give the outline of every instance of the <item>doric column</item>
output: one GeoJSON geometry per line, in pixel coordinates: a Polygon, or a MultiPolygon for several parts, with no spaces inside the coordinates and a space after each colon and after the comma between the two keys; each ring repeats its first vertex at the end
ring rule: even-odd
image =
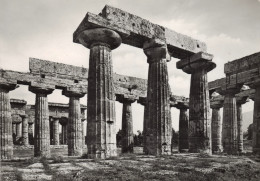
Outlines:
{"type": "Polygon", "coordinates": [[[172,127],[170,115],[170,95],[168,79],[167,61],[169,61],[170,57],[168,53],[166,45],[161,46],[157,46],[152,42],[146,42],[144,45],[144,52],[147,57],[147,61],[149,64],[148,76],[147,99],[146,112],[147,110],[147,121],[150,123],[147,123],[146,138],[147,153],[154,155],[171,155],[171,147],[172,127]]]}
{"type": "Polygon", "coordinates": [[[28,133],[29,141],[30,145],[34,145],[34,138],[33,134],[34,124],[33,123],[29,123],[28,128],[28,133]]]}
{"type": "Polygon", "coordinates": [[[146,111],[146,98],[142,97],[138,97],[140,98],[136,101],[140,104],[144,106],[144,111],[143,126],[143,152],[144,154],[148,154],[147,148],[147,144],[146,140],[147,136],[147,123],[148,123],[147,119],[147,115],[148,111],[146,111]]]}
{"type": "Polygon", "coordinates": [[[59,120],[61,125],[61,144],[63,145],[67,145],[67,128],[68,120],[64,118],[63,118],[59,120]]]}
{"type": "Polygon", "coordinates": [[[49,117],[49,112],[47,95],[52,93],[53,89],[41,87],[36,87],[30,86],[28,90],[36,94],[35,109],[35,125],[34,146],[34,157],[43,156],[49,157],[50,155],[50,138],[49,117]]]}
{"type": "Polygon", "coordinates": [[[131,104],[135,102],[137,99],[137,97],[133,95],[126,95],[122,94],[124,95],[117,95],[117,101],[118,101],[123,104],[122,119],[122,153],[128,153],[126,152],[133,153],[134,138],[133,137],[133,127],[132,112],[132,108],[131,104]]]}
{"type": "Polygon", "coordinates": [[[187,108],[188,110],[189,106],[183,103],[179,103],[174,106],[175,107],[180,110],[179,119],[179,152],[188,152],[189,148],[189,121],[187,108]]]}
{"type": "Polygon", "coordinates": [[[254,104],[254,108],[253,125],[253,143],[252,141],[253,153],[260,155],[260,80],[258,80],[251,86],[249,87],[255,88],[254,104]]]}
{"type": "Polygon", "coordinates": [[[16,141],[20,140],[21,137],[22,139],[22,122],[17,122],[16,125],[16,141]]]}
{"type": "Polygon", "coordinates": [[[13,140],[13,144],[15,144],[16,138],[16,123],[12,123],[12,134],[13,140]]]}
{"type": "Polygon", "coordinates": [[[63,90],[62,94],[69,98],[69,109],[68,128],[68,156],[81,156],[82,154],[82,147],[83,149],[82,142],[82,128],[81,117],[80,102],[80,98],[81,98],[86,94],[84,93],[74,91],[64,90],[63,90]]]}
{"type": "Polygon", "coordinates": [[[59,118],[55,117],[53,117],[53,145],[59,145],[59,118]]]}
{"type": "Polygon", "coordinates": [[[200,53],[195,54],[190,57],[177,62],[177,68],[180,69],[189,74],[191,74],[190,94],[189,105],[189,152],[198,153],[203,152],[201,153],[206,153],[211,154],[211,128],[210,109],[209,94],[207,73],[216,67],[216,63],[212,62],[213,56],[209,54],[202,52],[198,52],[200,53]]]}
{"type": "Polygon", "coordinates": [[[22,143],[24,146],[28,146],[29,145],[28,134],[28,117],[29,116],[25,115],[20,116],[22,117],[22,143]]]}
{"type": "Polygon", "coordinates": [[[223,152],[230,154],[237,154],[238,152],[238,145],[237,140],[238,136],[237,131],[237,107],[235,94],[239,93],[240,89],[241,88],[228,88],[230,89],[226,89],[219,92],[224,95],[223,117],[223,126],[222,131],[223,129],[222,136],[223,152]]]}
{"type": "Polygon", "coordinates": [[[117,155],[116,138],[116,131],[115,108],[115,94],[113,78],[112,53],[111,50],[116,48],[120,45],[122,41],[120,35],[116,32],[112,30],[104,28],[98,28],[82,31],[77,38],[81,44],[90,49],[89,69],[88,84],[88,99],[87,108],[88,106],[87,115],[87,138],[88,154],[90,158],[105,158],[117,155]]]}
{"type": "Polygon", "coordinates": [[[12,129],[12,125],[11,108],[9,95],[9,91],[13,90],[16,88],[16,84],[2,83],[0,83],[0,127],[1,131],[0,133],[1,145],[0,152],[1,156],[1,160],[8,159],[12,159],[13,157],[13,148],[12,129]]]}
{"type": "Polygon", "coordinates": [[[243,122],[242,105],[249,101],[248,97],[240,97],[236,98],[237,114],[237,130],[238,138],[237,136],[238,147],[238,151],[239,153],[243,152],[243,129],[242,131],[243,122]]]}
{"type": "Polygon", "coordinates": [[[220,108],[224,107],[223,106],[223,100],[220,100],[216,101],[212,100],[210,104],[210,106],[212,109],[212,120],[211,124],[212,136],[212,152],[215,153],[219,153],[223,151],[222,140],[222,122],[220,112],[220,108]]]}
{"type": "Polygon", "coordinates": [[[49,122],[50,136],[50,145],[53,145],[53,117],[49,117],[49,122]]]}
{"type": "Polygon", "coordinates": [[[84,130],[86,130],[86,129],[84,125],[84,121],[87,119],[83,118],[85,119],[81,119],[82,129],[82,141],[83,149],[85,144],[85,139],[84,130]]]}

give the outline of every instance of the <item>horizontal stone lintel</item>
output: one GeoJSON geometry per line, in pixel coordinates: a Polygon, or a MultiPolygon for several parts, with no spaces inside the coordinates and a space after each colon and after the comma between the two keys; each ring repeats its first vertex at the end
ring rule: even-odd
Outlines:
{"type": "Polygon", "coordinates": [[[260,67],[260,52],[259,52],[252,54],[235,60],[227,63],[224,66],[224,73],[228,75],[236,74],[241,72],[248,71],[253,69],[258,68],[260,67]]]}
{"type": "Polygon", "coordinates": [[[160,44],[167,44],[168,50],[172,57],[181,59],[192,55],[193,54],[201,51],[206,52],[206,44],[198,40],[196,40],[188,36],[181,34],[169,29],[156,24],[150,22],[138,16],[134,15],[122,10],[106,5],[102,11],[99,15],[88,13],[72,36],[75,43],[79,43],[78,38],[79,34],[83,31],[89,29],[98,28],[102,27],[111,29],[117,32],[121,35],[123,43],[139,48],[143,48],[144,42],[153,39],[160,44]]]}

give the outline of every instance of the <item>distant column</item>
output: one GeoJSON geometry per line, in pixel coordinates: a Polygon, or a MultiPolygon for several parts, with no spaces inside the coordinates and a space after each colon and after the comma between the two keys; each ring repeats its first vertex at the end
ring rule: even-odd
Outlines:
{"type": "Polygon", "coordinates": [[[254,98],[254,109],[253,126],[253,153],[260,155],[260,83],[258,82],[257,81],[254,85],[254,86],[256,90],[254,98]]]}
{"type": "Polygon", "coordinates": [[[120,45],[122,41],[120,35],[116,32],[112,30],[104,28],[95,28],[93,29],[89,29],[81,32],[77,38],[82,45],[90,49],[89,70],[88,83],[87,122],[87,136],[88,156],[91,158],[106,158],[118,155],[117,154],[116,139],[116,130],[115,107],[115,94],[113,78],[112,53],[111,49],[112,50],[116,48],[120,45]]]}
{"type": "Polygon", "coordinates": [[[133,131],[133,127],[132,112],[132,108],[131,104],[135,102],[137,98],[136,96],[132,95],[126,95],[122,94],[124,95],[117,95],[117,101],[118,101],[123,104],[122,119],[122,153],[133,153],[134,138],[133,131]]]}
{"type": "Polygon", "coordinates": [[[34,124],[33,123],[29,123],[28,128],[28,133],[29,141],[30,145],[34,145],[34,138],[33,134],[34,124]]]}
{"type": "Polygon", "coordinates": [[[179,121],[179,152],[188,152],[189,148],[189,121],[187,108],[188,110],[189,106],[187,105],[182,103],[178,103],[178,104],[173,107],[175,107],[180,110],[179,121]]]}
{"type": "Polygon", "coordinates": [[[49,157],[50,155],[50,138],[49,117],[49,112],[47,95],[52,93],[53,89],[46,88],[42,87],[36,87],[30,86],[28,90],[36,94],[35,109],[35,125],[34,146],[34,155],[35,157],[44,156],[49,157]]]}
{"type": "Polygon", "coordinates": [[[68,156],[81,156],[82,154],[82,129],[81,115],[80,104],[80,98],[84,97],[85,93],[73,91],[65,90],[63,90],[62,94],[69,98],[69,111],[68,128],[69,132],[68,133],[68,156]]]}
{"type": "Polygon", "coordinates": [[[12,131],[13,141],[13,145],[15,143],[16,139],[16,123],[12,123],[12,131]]]}
{"type": "Polygon", "coordinates": [[[59,118],[54,117],[53,120],[53,144],[55,145],[59,145],[60,144],[59,141],[59,118]]]}
{"type": "Polygon", "coordinates": [[[84,130],[86,130],[85,126],[84,125],[84,121],[87,119],[81,119],[82,127],[82,139],[83,149],[86,141],[85,140],[84,130]]]}
{"type": "Polygon", "coordinates": [[[12,159],[13,157],[13,148],[12,129],[12,125],[11,108],[9,95],[9,91],[13,90],[16,88],[16,84],[6,83],[0,83],[0,129],[1,130],[0,134],[1,148],[0,147],[1,160],[8,159],[12,159]]]}
{"type": "Polygon", "coordinates": [[[20,140],[20,139],[22,136],[22,122],[17,122],[16,125],[16,141],[20,140]]]}
{"type": "Polygon", "coordinates": [[[53,117],[49,117],[49,122],[50,136],[50,145],[53,145],[53,117]]]}
{"type": "Polygon", "coordinates": [[[146,42],[143,47],[144,51],[147,57],[147,61],[149,64],[148,76],[147,99],[146,109],[147,113],[147,121],[150,123],[147,123],[146,136],[146,147],[148,154],[157,155],[171,155],[171,147],[172,127],[170,115],[170,92],[168,80],[168,76],[167,61],[170,61],[170,57],[166,45],[159,46],[152,42],[146,42]]]}
{"type": "Polygon", "coordinates": [[[180,69],[189,74],[191,74],[190,92],[189,107],[189,152],[196,153],[205,153],[212,154],[211,139],[211,130],[210,107],[209,94],[207,73],[216,67],[216,63],[212,62],[213,56],[209,54],[202,52],[197,53],[192,56],[177,62],[177,68],[180,69]]]}
{"type": "Polygon", "coordinates": [[[29,145],[28,134],[28,117],[29,116],[25,115],[20,116],[22,117],[22,143],[24,146],[28,146],[29,145]]]}
{"type": "Polygon", "coordinates": [[[223,148],[223,152],[230,154],[237,154],[238,152],[238,144],[237,140],[238,136],[237,129],[237,107],[235,94],[239,93],[240,89],[241,88],[229,88],[231,89],[222,90],[221,92],[224,96],[223,118],[223,127],[222,138],[223,148]]]}
{"type": "Polygon", "coordinates": [[[222,140],[222,122],[220,112],[220,108],[224,107],[223,106],[223,101],[215,101],[214,103],[212,102],[210,106],[211,106],[212,110],[212,121],[211,125],[212,131],[212,152],[215,153],[219,153],[223,151],[222,140]]]}
{"type": "Polygon", "coordinates": [[[61,120],[60,118],[60,123],[62,127],[61,128],[61,144],[66,145],[67,145],[67,128],[68,120],[65,120],[63,117],[61,120]]]}

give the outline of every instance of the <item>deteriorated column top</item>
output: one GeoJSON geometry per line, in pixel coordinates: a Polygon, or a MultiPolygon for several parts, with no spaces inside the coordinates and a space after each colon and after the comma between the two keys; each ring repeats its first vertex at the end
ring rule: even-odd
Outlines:
{"type": "Polygon", "coordinates": [[[62,95],[65,95],[67,97],[74,97],[81,98],[85,96],[86,92],[86,91],[81,89],[75,90],[76,89],[72,90],[70,89],[66,89],[62,91],[62,95]]]}
{"type": "Polygon", "coordinates": [[[114,49],[121,45],[122,40],[119,34],[116,32],[110,29],[104,28],[97,28],[93,29],[88,29],[81,32],[78,37],[79,42],[84,46],[88,48],[92,48],[90,47],[96,44],[103,44],[110,47],[112,49],[114,49]]]}
{"type": "Polygon", "coordinates": [[[203,52],[199,52],[189,57],[184,59],[177,62],[176,65],[178,69],[181,69],[185,72],[189,74],[190,74],[199,70],[203,69],[207,71],[208,72],[212,70],[216,67],[216,65],[213,61],[212,63],[213,55],[203,52]]]}
{"type": "Polygon", "coordinates": [[[245,96],[247,97],[240,97],[236,98],[236,101],[237,105],[241,105],[247,103],[245,102],[249,102],[249,96],[245,96]]]}
{"type": "Polygon", "coordinates": [[[166,59],[167,62],[169,62],[171,58],[168,52],[167,47],[166,45],[159,46],[155,44],[153,40],[145,42],[143,49],[144,47],[144,52],[147,57],[147,62],[150,63],[157,62],[163,59],[166,59]]]}
{"type": "Polygon", "coordinates": [[[10,83],[5,80],[0,79],[0,89],[7,91],[8,91],[8,92],[13,90],[19,86],[15,83],[10,83]]]}
{"type": "Polygon", "coordinates": [[[187,102],[179,102],[176,104],[171,104],[171,107],[174,107],[181,110],[185,110],[189,109],[189,103],[187,102]]]}
{"type": "Polygon", "coordinates": [[[130,103],[130,104],[135,102],[138,98],[136,95],[124,94],[116,94],[116,101],[119,101],[121,103],[130,103]]]}

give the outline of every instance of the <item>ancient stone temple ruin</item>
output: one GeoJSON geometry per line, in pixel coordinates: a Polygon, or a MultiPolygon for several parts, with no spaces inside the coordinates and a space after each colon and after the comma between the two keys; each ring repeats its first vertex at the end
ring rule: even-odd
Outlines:
{"type": "Polygon", "coordinates": [[[260,153],[260,120],[258,115],[260,110],[259,68],[260,64],[260,52],[225,64],[225,71],[226,77],[208,83],[207,73],[213,70],[217,66],[213,61],[213,55],[208,53],[205,43],[156,24],[132,14],[110,6],[105,6],[100,14],[87,13],[73,35],[73,43],[79,43],[90,50],[89,69],[35,58],[30,58],[29,66],[30,72],[20,72],[0,69],[0,85],[1,159],[13,159],[13,143],[21,138],[22,144],[26,146],[30,144],[34,144],[34,156],[50,156],[50,144],[56,145],[63,144],[68,145],[68,156],[80,156],[86,151],[89,158],[106,158],[117,156],[116,135],[115,100],[123,104],[122,127],[123,137],[122,152],[133,152],[133,124],[131,103],[137,102],[144,106],[143,130],[144,138],[143,153],[154,155],[171,155],[172,121],[178,120],[171,120],[171,108],[174,107],[180,110],[179,121],[179,152],[214,153],[225,152],[229,154],[236,154],[243,151],[242,122],[242,106],[250,99],[255,101],[254,112],[253,149],[254,153],[260,153]],[[142,49],[147,58],[148,75],[147,80],[134,77],[116,74],[113,71],[112,51],[119,47],[122,43],[142,49]],[[175,65],[184,72],[191,75],[189,98],[175,95],[171,90],[169,83],[167,65],[172,56],[180,60],[175,65]],[[36,95],[35,105],[27,105],[26,101],[10,99],[9,92],[15,89],[19,84],[28,85],[28,90],[36,95]],[[69,98],[69,105],[48,102],[48,96],[56,89],[61,89],[63,95],[69,98]],[[80,98],[84,97],[87,93],[87,106],[80,105],[80,98]],[[85,119],[87,121],[86,140],[84,136],[82,123],[85,119]],[[59,123],[62,125],[62,133],[60,138],[58,132],[59,123]],[[219,112],[223,106],[223,123],[219,112]],[[248,85],[250,89],[245,89],[242,85],[248,85]],[[212,108],[212,116],[209,109],[212,108]]]}

